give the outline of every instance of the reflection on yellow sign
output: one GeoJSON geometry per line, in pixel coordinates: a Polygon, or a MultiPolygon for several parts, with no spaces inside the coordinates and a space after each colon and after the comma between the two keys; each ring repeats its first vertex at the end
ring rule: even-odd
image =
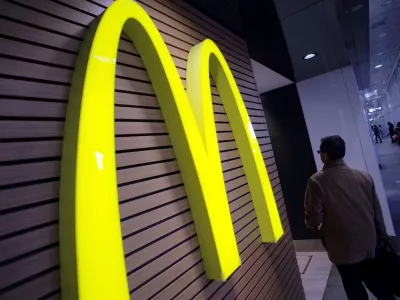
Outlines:
{"type": "Polygon", "coordinates": [[[275,242],[283,235],[283,231],[273,194],[258,143],[240,93],[229,68],[219,49],[212,41],[207,40],[193,47],[189,54],[187,69],[187,92],[185,90],[169,52],[156,27],[145,11],[136,3],[129,0],[117,0],[105,12],[98,23],[92,26],[82,46],[75,69],[70,93],[63,147],[60,201],[60,226],[62,287],[63,299],[97,299],[129,299],[119,214],[116,174],[114,137],[114,87],[117,51],[122,28],[134,43],[148,72],[165,120],[180,169],[190,204],[208,279],[226,280],[241,264],[229,210],[220,160],[212,105],[209,74],[211,73],[220,95],[236,140],[253,201],[263,242],[275,242]]]}

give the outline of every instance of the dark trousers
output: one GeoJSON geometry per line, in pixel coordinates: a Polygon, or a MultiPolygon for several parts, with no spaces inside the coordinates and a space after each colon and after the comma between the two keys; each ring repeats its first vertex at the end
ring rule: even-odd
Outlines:
{"type": "Polygon", "coordinates": [[[377,144],[378,142],[378,138],[382,144],[382,140],[380,136],[381,135],[375,135],[375,140],[377,144]]]}
{"type": "Polygon", "coordinates": [[[384,282],[382,282],[379,276],[376,272],[375,261],[373,260],[363,260],[365,261],[356,264],[342,265],[337,265],[337,268],[341,276],[344,288],[347,296],[349,300],[369,300],[368,294],[363,284],[364,283],[365,285],[378,300],[395,300],[394,296],[390,293],[386,287],[384,282]]]}

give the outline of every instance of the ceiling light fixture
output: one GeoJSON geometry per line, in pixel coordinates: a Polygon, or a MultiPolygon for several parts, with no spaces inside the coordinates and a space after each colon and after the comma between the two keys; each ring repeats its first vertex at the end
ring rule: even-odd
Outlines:
{"type": "Polygon", "coordinates": [[[380,68],[384,65],[381,64],[380,65],[376,65],[375,68],[376,69],[380,68]]]}
{"type": "Polygon", "coordinates": [[[308,54],[303,57],[304,60],[308,60],[314,58],[316,55],[316,53],[310,53],[308,54]]]}

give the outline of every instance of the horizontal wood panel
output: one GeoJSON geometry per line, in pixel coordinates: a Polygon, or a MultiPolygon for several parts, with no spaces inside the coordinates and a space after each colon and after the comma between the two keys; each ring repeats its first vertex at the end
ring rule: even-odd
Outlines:
{"type": "MultiPolygon", "coordinates": [[[[204,266],[198,261],[199,253],[199,249],[197,251],[185,257],[183,261],[181,261],[174,265],[168,270],[155,278],[147,285],[138,290],[139,296],[155,292],[155,287],[160,285],[164,287],[160,292],[155,294],[156,298],[154,299],[171,299],[177,296],[182,289],[183,288],[188,285],[200,275],[203,280],[204,278],[204,266]],[[172,273],[181,275],[179,278],[175,280],[167,275],[172,273]],[[190,266],[189,270],[183,267],[183,265],[188,265],[190,266]]],[[[246,260],[247,257],[246,246],[254,244],[257,244],[260,234],[258,230],[255,230],[248,235],[242,240],[238,242],[238,245],[242,260],[242,262],[246,260]]],[[[189,299],[184,297],[181,299],[189,299]]]]}
{"type": "MultiPolygon", "coordinates": [[[[224,45],[229,45],[233,44],[237,47],[232,47],[232,50],[240,54],[246,63],[246,59],[248,59],[246,42],[242,41],[239,41],[234,38],[225,38],[220,36],[225,34],[217,34],[212,31],[206,22],[202,22],[202,31],[198,30],[199,28],[198,24],[195,23],[195,21],[188,17],[187,12],[184,14],[178,14],[183,11],[176,6],[172,8],[167,3],[158,1],[153,2],[141,0],[138,2],[149,4],[153,9],[163,13],[169,17],[170,17],[171,24],[174,28],[178,28],[187,31],[186,26],[190,28],[190,32],[194,35],[199,39],[203,39],[209,37],[214,40],[224,45]]],[[[156,16],[153,12],[152,15],[156,16]]]]}
{"type": "MultiPolygon", "coordinates": [[[[171,267],[168,271],[161,274],[152,280],[138,291],[138,295],[150,295],[155,296],[155,299],[173,299],[179,292],[183,288],[188,285],[191,281],[204,274],[204,268],[200,258],[200,251],[197,250],[180,261],[171,267]],[[171,278],[170,274],[179,274],[179,278],[171,278]],[[162,289],[157,292],[160,287],[162,289]]],[[[256,230],[253,234],[248,236],[241,242],[237,245],[242,249],[244,244],[249,244],[260,234],[256,230]]]]}
{"type": "Polygon", "coordinates": [[[28,229],[36,226],[45,224],[50,222],[54,222],[58,220],[58,203],[51,203],[47,204],[25,210],[13,212],[2,216],[0,222],[0,238],[5,235],[28,229]]]}
{"type": "MultiPolygon", "coordinates": [[[[0,18],[0,34],[9,37],[13,37],[34,43],[46,45],[52,47],[76,54],[79,48],[80,44],[80,39],[74,39],[70,37],[58,34],[52,31],[43,30],[39,27],[33,27],[13,20],[0,18]]],[[[5,15],[7,18],[7,14],[2,14],[5,15]]]]}
{"type": "MultiPolygon", "coordinates": [[[[174,11],[169,9],[165,6],[161,5],[154,1],[151,2],[141,1],[142,6],[153,18],[153,20],[160,31],[165,32],[172,36],[179,36],[183,41],[194,44],[208,37],[195,29],[186,26],[185,22],[182,22],[183,18],[179,18],[177,14],[174,14],[174,11]],[[170,18],[173,14],[176,18],[170,18]],[[168,24],[168,26],[163,26],[164,24],[168,24]],[[182,37],[182,33],[186,35],[182,37]]],[[[90,17],[86,15],[73,13],[67,14],[63,11],[60,11],[56,5],[49,5],[47,4],[40,7],[42,11],[55,13],[57,15],[65,18],[66,14],[69,18],[74,18],[74,21],[83,25],[87,25],[91,21],[90,17]]],[[[226,42],[221,42],[221,48],[233,55],[232,60],[238,61],[243,60],[242,65],[245,68],[249,68],[249,64],[247,54],[247,50],[245,44],[243,50],[235,51],[236,48],[230,48],[231,41],[226,42]],[[224,46],[228,44],[230,46],[224,46]]],[[[96,13],[98,10],[92,7],[84,7],[84,12],[96,13]]],[[[211,34],[207,34],[211,38],[216,35],[211,34]]],[[[220,38],[215,40],[219,42],[220,38]]],[[[248,76],[252,76],[251,72],[248,76]]]]}
{"type": "MultiPolygon", "coordinates": [[[[223,285],[220,283],[215,281],[210,283],[202,276],[193,282],[181,292],[177,299],[208,299],[217,289],[223,285]]],[[[242,264],[240,268],[230,277],[230,280],[234,280],[241,277],[249,268],[254,260],[257,259],[262,252],[268,245],[252,242],[241,254],[242,264]]]]}
{"type": "MultiPolygon", "coordinates": [[[[271,253],[269,257],[264,261],[264,265],[254,274],[253,272],[253,279],[252,277],[248,284],[254,287],[250,289],[243,289],[239,295],[244,298],[248,297],[250,299],[256,299],[260,294],[261,290],[268,282],[273,275],[280,261],[278,256],[271,253]]],[[[290,251],[288,251],[286,256],[294,254],[290,251]]],[[[291,244],[286,244],[289,245],[291,244]]]]}
{"type": "MultiPolygon", "coordinates": [[[[141,3],[143,8],[150,14],[151,14],[156,25],[159,30],[167,33],[173,36],[178,36],[191,44],[196,44],[209,37],[208,36],[197,32],[170,17],[171,15],[167,13],[172,11],[156,2],[157,1],[142,0],[137,1],[141,3]]],[[[231,61],[235,61],[239,66],[243,67],[243,73],[252,76],[251,66],[249,63],[249,59],[246,55],[246,51],[236,48],[230,48],[225,41],[219,40],[215,40],[220,49],[226,53],[225,57],[231,61]]]]}
{"type": "MultiPolygon", "coordinates": [[[[38,100],[55,101],[67,101],[69,86],[61,82],[53,82],[29,81],[21,77],[11,79],[3,77],[0,81],[0,95],[4,97],[33,98],[38,100]]],[[[137,100],[144,99],[151,99],[155,101],[155,97],[152,91],[149,95],[139,95],[135,93],[135,89],[143,89],[147,91],[151,88],[149,83],[139,82],[135,86],[129,87],[127,91],[121,90],[117,90],[115,96],[115,103],[118,104],[134,105],[137,100]]],[[[246,107],[261,110],[263,109],[255,96],[244,94],[242,94],[243,99],[246,107]]],[[[213,94],[213,102],[217,104],[222,104],[220,97],[213,94]]],[[[149,102],[149,104],[155,103],[157,102],[149,102]]],[[[120,78],[116,80],[119,82],[120,78]]],[[[125,80],[124,82],[129,82],[125,80]]]]}
{"type": "Polygon", "coordinates": [[[0,268],[0,276],[2,279],[0,283],[0,290],[8,286],[16,283],[32,276],[36,274],[44,271],[53,267],[57,266],[57,262],[59,253],[58,247],[53,247],[46,250],[30,256],[26,257],[14,262],[0,268]],[[21,270],[22,268],[25,272],[16,272],[13,270],[21,270]]]}
{"type": "Polygon", "coordinates": [[[5,189],[0,189],[0,211],[2,210],[11,209],[20,206],[30,205],[34,205],[38,203],[59,198],[58,197],[58,191],[59,186],[58,181],[51,181],[49,182],[39,183],[23,186],[5,189]]]}
{"type": "MultiPolygon", "coordinates": [[[[228,201],[242,265],[225,283],[210,282],[206,279],[195,228],[179,168],[158,101],[142,61],[134,45],[126,35],[122,34],[117,57],[115,89],[115,140],[119,205],[127,274],[132,299],[173,299],[240,298],[303,299],[299,275],[294,267],[296,263],[283,196],[270,138],[254,78],[245,41],[195,9],[183,1],[137,0],[153,19],[167,45],[184,87],[186,83],[186,68],[188,53],[191,48],[206,38],[211,38],[221,50],[234,76],[257,137],[274,193],[285,235],[278,244],[262,244],[255,211],[243,166],[224,106],[212,79],[210,81],[219,148],[228,201]]],[[[0,263],[0,277],[7,278],[0,283],[0,299],[25,299],[27,294],[31,299],[60,299],[58,218],[59,210],[58,200],[62,141],[71,80],[79,48],[89,24],[111,4],[113,0],[7,0],[0,3],[0,263]]]]}
{"type": "Polygon", "coordinates": [[[183,198],[186,198],[186,194],[183,185],[179,185],[174,187],[151,194],[132,201],[127,201],[120,204],[120,214],[121,220],[131,216],[145,212],[150,210],[167,204],[171,202],[178,201],[183,198]]]}
{"type": "Polygon", "coordinates": [[[33,251],[56,244],[58,241],[58,231],[59,229],[58,224],[52,224],[47,226],[41,227],[7,239],[0,243],[0,263],[4,262],[22,255],[33,251]]]}
{"type": "MultiPolygon", "coordinates": [[[[71,53],[67,53],[53,48],[47,48],[53,46],[48,44],[39,45],[31,44],[29,40],[23,41],[17,41],[10,39],[14,35],[8,34],[10,38],[4,38],[0,37],[0,54],[10,58],[19,58],[36,64],[41,63],[53,65],[53,72],[58,68],[70,70],[74,67],[76,55],[71,53]]],[[[132,53],[118,52],[119,61],[116,68],[116,76],[137,79],[150,82],[149,77],[132,42],[122,40],[120,45],[123,50],[132,53]]],[[[186,79],[186,66],[184,62],[187,58],[189,52],[175,48],[170,47],[170,51],[177,66],[179,65],[178,72],[182,79],[186,79]]],[[[247,81],[248,77],[232,69],[232,72],[243,79],[237,78],[236,81],[238,85],[244,93],[254,95],[256,90],[255,84],[247,81]]],[[[17,26],[15,23],[0,19],[0,24],[11,27],[17,26]]],[[[23,73],[18,76],[27,77],[23,73]]],[[[2,70],[4,74],[7,74],[6,70],[2,70]]],[[[26,27],[29,32],[30,27],[26,27]]],[[[50,67],[46,70],[52,70],[50,67]]]]}
{"type": "MultiPolygon", "coordinates": [[[[0,14],[10,17],[15,20],[22,18],[29,24],[31,24],[45,30],[50,30],[54,32],[63,34],[76,40],[81,41],[87,26],[86,24],[80,24],[69,22],[65,19],[59,19],[57,15],[51,16],[45,13],[54,12],[54,8],[58,8],[58,4],[50,4],[46,3],[41,5],[41,10],[37,12],[25,7],[15,5],[10,3],[6,3],[3,10],[0,14]]],[[[163,38],[167,45],[167,46],[174,45],[183,50],[189,51],[192,45],[201,41],[197,39],[192,39],[187,34],[186,39],[176,39],[175,37],[177,33],[179,37],[186,34],[181,31],[176,31],[173,27],[167,26],[155,18],[152,19],[158,27],[163,38]]],[[[226,55],[231,68],[239,73],[243,79],[254,82],[252,77],[251,68],[247,69],[241,66],[236,66],[237,62],[242,62],[236,57],[230,57],[230,54],[235,55],[229,47],[222,47],[222,51],[229,52],[224,55],[226,55]],[[236,62],[236,64],[231,62],[236,62]]],[[[69,50],[77,52],[79,47],[72,43],[69,50]]],[[[170,19],[166,16],[163,16],[168,20],[164,20],[169,23],[170,19]]],[[[27,2],[24,4],[33,5],[35,4],[27,2]]],[[[90,22],[86,19],[83,23],[90,22]]],[[[62,18],[66,18],[64,14],[62,18]]]]}
{"type": "MultiPolygon", "coordinates": [[[[248,284],[252,275],[253,275],[255,270],[256,270],[257,270],[258,264],[266,263],[267,259],[271,255],[270,248],[262,248],[260,252],[259,251],[260,254],[257,258],[257,254],[253,255],[256,259],[253,263],[253,264],[248,267],[250,270],[246,270],[244,267],[244,269],[243,276],[239,278],[234,281],[236,293],[237,293],[238,289],[240,292],[243,288],[243,285],[248,284]],[[253,273],[249,271],[254,269],[253,273]]],[[[234,295],[232,290],[231,289],[229,293],[229,289],[228,286],[223,286],[209,299],[220,299],[223,297],[227,297],[228,299],[234,295]]],[[[282,257],[285,253],[286,248],[285,246],[282,250],[283,254],[282,257]]]]}
{"type": "MultiPolygon", "coordinates": [[[[73,63],[72,65],[67,67],[61,66],[54,66],[44,65],[38,62],[16,61],[10,58],[0,58],[0,62],[2,65],[2,69],[0,70],[0,74],[10,76],[17,76],[23,78],[27,78],[41,80],[47,80],[68,85],[71,80],[73,63]]],[[[123,58],[119,61],[125,63],[129,62],[134,68],[129,68],[125,66],[118,65],[116,73],[117,77],[116,88],[119,91],[139,92],[143,93],[154,94],[152,87],[148,84],[134,81],[130,79],[142,80],[150,82],[150,80],[145,71],[145,67],[142,63],[140,57],[129,55],[123,53],[118,55],[118,59],[123,58]],[[132,61],[138,61],[132,65],[132,61]],[[142,70],[135,69],[140,67],[142,70]]],[[[258,95],[257,91],[249,88],[239,86],[239,90],[245,95],[256,96],[258,95]]],[[[183,69],[187,64],[176,59],[174,61],[177,66],[181,64],[183,69]]],[[[213,84],[212,91],[215,95],[218,93],[213,84]]],[[[185,86],[185,79],[182,79],[182,82],[185,86]]],[[[1,50],[0,54],[4,52],[1,50]]]]}
{"type": "MultiPolygon", "coordinates": [[[[16,288],[7,290],[1,294],[1,299],[13,300],[18,299],[24,299],[28,295],[34,299],[38,299],[60,289],[60,277],[58,268],[54,268],[41,274],[41,276],[36,276],[20,285],[16,288]]],[[[60,299],[60,295],[55,299],[60,299]]]]}
{"type": "MultiPolygon", "coordinates": [[[[51,118],[63,119],[65,115],[67,106],[66,103],[58,102],[37,101],[10,99],[0,99],[1,117],[51,118]]],[[[150,101],[143,102],[119,105],[121,104],[116,104],[115,111],[115,118],[118,120],[147,120],[160,121],[164,119],[157,103],[153,103],[150,101]]],[[[213,104],[213,108],[215,113],[215,121],[221,123],[228,123],[229,119],[222,105],[213,104]]],[[[252,115],[250,115],[250,120],[254,123],[265,124],[265,118],[252,115]]]]}
{"type": "MultiPolygon", "coordinates": [[[[190,237],[195,234],[195,228],[193,224],[189,224],[184,230],[179,230],[172,233],[163,239],[158,240],[141,251],[135,252],[126,256],[126,261],[127,265],[131,268],[128,272],[139,268],[140,267],[144,268],[145,264],[152,261],[152,259],[159,256],[168,249],[175,247],[177,243],[178,244],[187,240],[189,236],[190,237]]],[[[188,243],[194,243],[191,238],[188,239],[188,243]]],[[[195,243],[197,248],[197,243],[195,243]]]]}
{"type": "Polygon", "coordinates": [[[26,164],[12,165],[0,166],[0,178],[5,178],[0,182],[0,187],[21,182],[26,182],[57,177],[59,176],[60,172],[60,165],[52,161],[47,161],[45,162],[26,164]]]}
{"type": "Polygon", "coordinates": [[[232,43],[235,42],[235,44],[239,43],[241,48],[247,51],[247,46],[245,40],[244,40],[222,26],[214,20],[199,12],[199,11],[182,1],[175,1],[170,2],[164,2],[166,6],[171,8],[178,13],[182,15],[195,22],[196,26],[200,26],[204,30],[209,30],[214,32],[221,36],[232,43]]]}

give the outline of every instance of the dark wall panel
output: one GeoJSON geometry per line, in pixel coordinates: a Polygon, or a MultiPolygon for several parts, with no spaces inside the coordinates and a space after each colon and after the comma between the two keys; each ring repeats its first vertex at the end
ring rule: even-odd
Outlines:
{"type": "MultiPolygon", "coordinates": [[[[204,12],[218,22],[237,33],[246,40],[250,57],[271,69],[288,78],[294,81],[294,75],[288,50],[275,5],[274,0],[184,0],[204,12]]],[[[294,2],[292,6],[297,6],[294,2]]]]}
{"type": "MultiPolygon", "coordinates": [[[[138,0],[149,14],[159,29],[172,55],[184,85],[187,55],[191,47],[206,38],[212,38],[224,53],[240,89],[251,119],[266,163],[286,236],[277,244],[263,244],[243,168],[229,123],[216,88],[212,87],[214,109],[224,175],[242,266],[225,282],[208,281],[205,275],[195,231],[183,183],[163,118],[149,78],[135,47],[125,36],[121,37],[117,63],[115,101],[116,155],[121,224],[129,288],[133,299],[233,299],[305,299],[297,266],[279,178],[261,103],[255,85],[246,42],[182,1],[138,0]]],[[[88,25],[111,4],[112,0],[31,0],[1,0],[0,7],[0,299],[60,299],[58,245],[58,195],[62,138],[69,88],[77,54],[88,25]]]]}
{"type": "Polygon", "coordinates": [[[294,75],[291,60],[279,18],[273,0],[239,0],[242,19],[244,36],[248,44],[250,56],[253,59],[291,80],[294,81],[294,75]]]}
{"type": "Polygon", "coordinates": [[[304,218],[304,195],[309,177],[317,171],[305,121],[296,85],[292,84],[263,94],[261,96],[272,143],[275,155],[276,163],[279,173],[290,225],[294,239],[309,239],[318,238],[317,234],[313,233],[305,227],[304,218]]]}

